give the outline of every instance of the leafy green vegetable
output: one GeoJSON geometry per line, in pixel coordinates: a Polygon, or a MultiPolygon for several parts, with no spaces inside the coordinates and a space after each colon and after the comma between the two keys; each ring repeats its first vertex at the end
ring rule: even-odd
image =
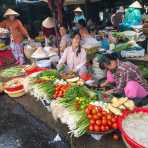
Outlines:
{"type": "Polygon", "coordinates": [[[129,49],[129,48],[132,46],[127,43],[119,43],[121,44],[117,44],[115,48],[114,47],[113,51],[120,52],[120,51],[129,49]]]}
{"type": "Polygon", "coordinates": [[[25,74],[25,73],[24,69],[20,66],[13,66],[15,67],[6,68],[8,69],[1,70],[0,75],[2,77],[7,78],[11,77],[15,77],[25,74]]]}
{"type": "Polygon", "coordinates": [[[70,99],[75,99],[77,97],[84,97],[96,99],[96,93],[92,91],[85,86],[80,86],[74,85],[70,87],[65,94],[64,97],[70,99]]]}
{"type": "Polygon", "coordinates": [[[55,90],[54,84],[50,82],[46,83],[43,83],[39,85],[38,86],[38,90],[41,91],[42,91],[48,94],[49,99],[51,99],[53,97],[55,90]]]}
{"type": "Polygon", "coordinates": [[[57,78],[58,76],[58,74],[56,70],[47,70],[49,71],[44,71],[39,73],[36,77],[38,78],[47,76],[48,77],[53,77],[57,78]]]}

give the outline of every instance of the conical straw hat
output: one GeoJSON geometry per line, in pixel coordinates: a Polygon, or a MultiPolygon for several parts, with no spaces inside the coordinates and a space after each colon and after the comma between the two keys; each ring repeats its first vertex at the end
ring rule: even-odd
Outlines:
{"type": "Polygon", "coordinates": [[[79,7],[78,7],[73,11],[76,12],[82,12],[83,10],[79,7]]]}
{"type": "Polygon", "coordinates": [[[39,0],[42,2],[48,3],[48,0],[39,0]]]}
{"type": "Polygon", "coordinates": [[[4,12],[4,17],[6,17],[12,15],[19,16],[20,14],[15,11],[11,9],[7,9],[5,13],[4,12]]]}
{"type": "Polygon", "coordinates": [[[55,23],[53,18],[49,17],[47,17],[44,21],[43,19],[42,26],[49,29],[51,28],[54,28],[55,27],[55,23]]]}
{"type": "Polygon", "coordinates": [[[129,6],[129,7],[134,8],[142,8],[141,4],[137,1],[136,1],[129,6]]]}
{"type": "Polygon", "coordinates": [[[42,47],[39,47],[32,55],[31,57],[37,59],[41,59],[48,58],[48,54],[44,51],[42,47]]]}

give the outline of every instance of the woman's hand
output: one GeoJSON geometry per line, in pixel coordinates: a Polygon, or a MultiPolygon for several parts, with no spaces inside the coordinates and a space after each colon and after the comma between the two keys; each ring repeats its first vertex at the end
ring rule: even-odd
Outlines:
{"type": "Polygon", "coordinates": [[[30,43],[32,40],[30,36],[27,36],[27,39],[30,43]]]}
{"type": "Polygon", "coordinates": [[[111,89],[107,91],[106,90],[105,94],[112,94],[113,93],[113,89],[111,89]]]}
{"type": "Polygon", "coordinates": [[[108,85],[108,81],[104,81],[106,82],[100,84],[100,87],[103,88],[107,86],[108,85]]]}

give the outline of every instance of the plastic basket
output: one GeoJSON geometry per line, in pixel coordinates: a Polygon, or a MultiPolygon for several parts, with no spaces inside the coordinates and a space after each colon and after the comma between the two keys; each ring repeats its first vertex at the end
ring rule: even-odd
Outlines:
{"type": "Polygon", "coordinates": [[[135,148],[144,148],[144,147],[137,143],[127,135],[125,131],[123,129],[122,124],[123,122],[129,114],[136,113],[136,112],[139,113],[139,112],[148,113],[148,108],[135,108],[134,110],[129,112],[128,110],[127,112],[127,110],[123,112],[122,116],[119,118],[118,123],[118,127],[126,144],[128,147],[135,148]]]}
{"type": "Polygon", "coordinates": [[[23,96],[25,94],[25,90],[23,89],[18,91],[12,92],[10,92],[5,90],[5,93],[7,93],[9,97],[13,98],[17,98],[23,96]]]}
{"type": "Polygon", "coordinates": [[[49,70],[48,68],[31,68],[33,69],[26,70],[27,75],[29,75],[33,73],[44,71],[49,70]]]}

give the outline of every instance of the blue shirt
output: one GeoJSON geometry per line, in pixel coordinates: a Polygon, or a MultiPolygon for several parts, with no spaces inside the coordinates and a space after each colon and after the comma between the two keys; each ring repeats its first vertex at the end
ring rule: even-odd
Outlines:
{"type": "Polygon", "coordinates": [[[78,15],[74,17],[74,23],[78,23],[79,21],[79,20],[83,19],[84,21],[85,19],[84,15],[78,15]]]}
{"type": "Polygon", "coordinates": [[[101,40],[101,48],[108,50],[109,48],[109,42],[107,38],[105,38],[101,40]]]}

